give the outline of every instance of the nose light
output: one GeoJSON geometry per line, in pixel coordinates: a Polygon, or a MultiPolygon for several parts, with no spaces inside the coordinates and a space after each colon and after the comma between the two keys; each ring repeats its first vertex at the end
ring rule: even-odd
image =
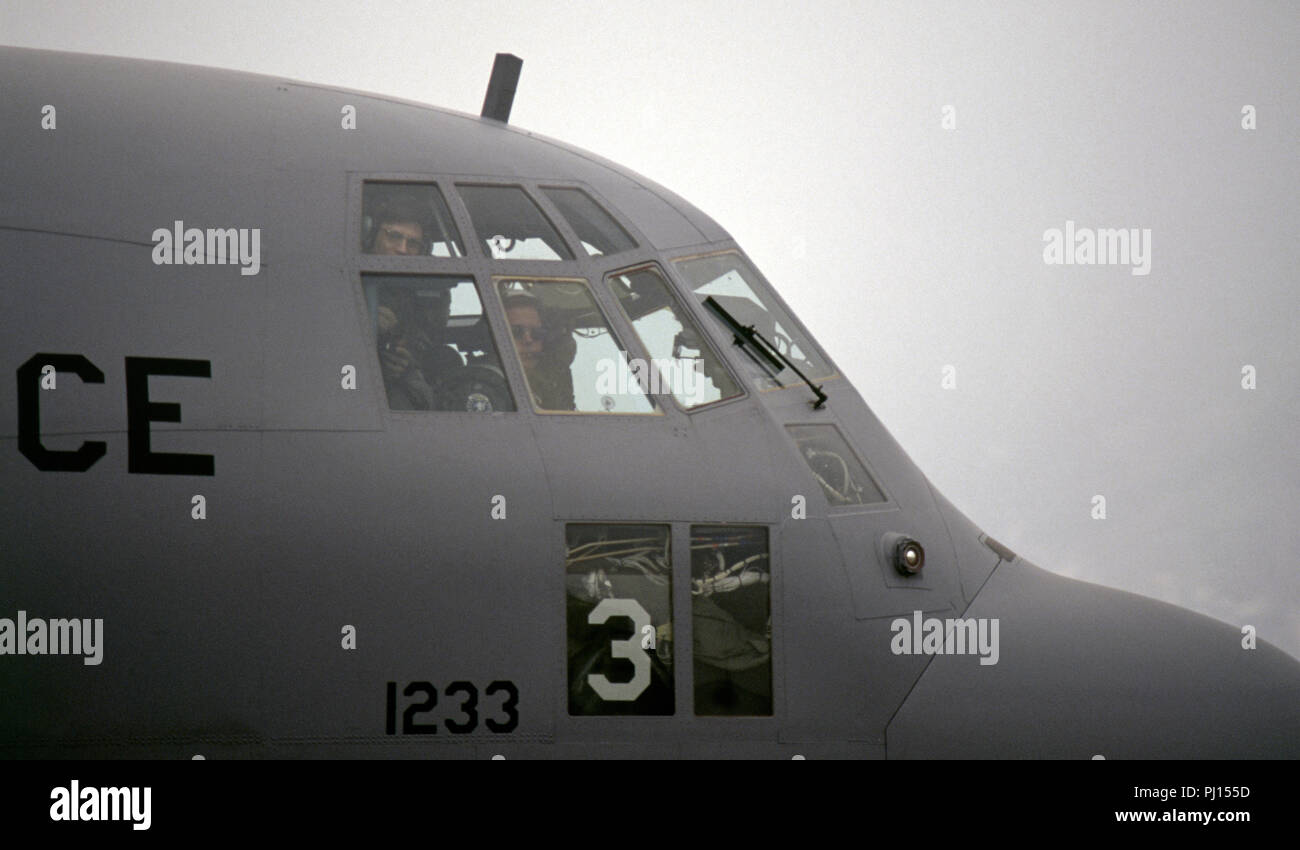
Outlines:
{"type": "Polygon", "coordinates": [[[915,575],[921,571],[925,561],[924,550],[920,543],[913,539],[904,537],[897,544],[894,550],[894,564],[899,573],[906,575],[915,575]]]}

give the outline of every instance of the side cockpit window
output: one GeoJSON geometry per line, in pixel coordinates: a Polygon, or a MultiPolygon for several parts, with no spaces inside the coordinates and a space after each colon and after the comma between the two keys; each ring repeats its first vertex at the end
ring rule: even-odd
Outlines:
{"type": "Polygon", "coordinates": [[[364,274],[363,287],[376,340],[377,354],[390,408],[394,410],[486,413],[516,409],[473,280],[463,276],[401,275],[364,274]]]}
{"type": "Polygon", "coordinates": [[[631,369],[624,347],[619,343],[583,279],[560,279],[497,278],[497,288],[534,406],[538,411],[593,413],[652,413],[657,412],[631,369]]]}
{"type": "Polygon", "coordinates": [[[389,183],[367,181],[363,186],[361,234],[361,250],[367,254],[445,257],[464,257],[463,244],[444,197],[435,184],[389,183]]]}
{"type": "MultiPolygon", "coordinates": [[[[753,267],[736,251],[726,251],[714,254],[676,259],[675,265],[699,300],[704,303],[710,297],[741,325],[751,326],[811,380],[833,377],[833,371],[826,360],[797,329],[792,319],[767,291],[753,267]]],[[[800,383],[799,377],[783,363],[775,363],[744,346],[744,350],[752,374],[763,389],[800,383]]],[[[716,313],[715,318],[729,336],[733,333],[716,313]]]]}
{"type": "Polygon", "coordinates": [[[688,313],[682,308],[657,267],[649,265],[615,273],[606,278],[619,304],[651,358],[648,367],[651,393],[671,393],[684,408],[689,409],[742,394],[739,387],[688,313]]]}

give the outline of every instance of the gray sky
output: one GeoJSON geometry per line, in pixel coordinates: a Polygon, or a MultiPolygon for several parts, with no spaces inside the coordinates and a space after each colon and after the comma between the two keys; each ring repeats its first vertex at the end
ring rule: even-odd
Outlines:
{"type": "Polygon", "coordinates": [[[43,2],[0,5],[0,43],[188,62],[380,92],[477,114],[495,51],[512,52],[525,60],[511,123],[587,148],[668,186],[711,215],[739,241],[934,484],[987,532],[1046,569],[1169,601],[1236,624],[1253,623],[1262,637],[1300,657],[1300,346],[1296,342],[1300,248],[1300,86],[1300,7],[1293,3],[1082,3],[668,2],[642,3],[440,2],[43,2]],[[1043,233],[1069,220],[1081,228],[1151,229],[1151,272],[1137,277],[1125,265],[1045,265],[1043,233]],[[1257,390],[1240,387],[1245,364],[1257,369],[1257,390]],[[1090,518],[1096,494],[1106,496],[1107,519],[1090,518]],[[1257,130],[1242,129],[1242,107],[1255,107],[1257,130]],[[946,364],[956,371],[956,388],[940,387],[946,364]],[[956,129],[941,126],[947,105],[955,109],[956,129]]]}

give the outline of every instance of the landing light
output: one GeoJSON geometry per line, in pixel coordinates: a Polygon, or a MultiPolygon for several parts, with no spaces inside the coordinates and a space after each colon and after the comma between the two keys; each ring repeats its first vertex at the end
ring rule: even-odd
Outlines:
{"type": "Polygon", "coordinates": [[[895,549],[894,557],[896,569],[903,575],[914,575],[920,572],[924,564],[925,559],[923,547],[916,541],[909,538],[901,539],[895,549]]]}

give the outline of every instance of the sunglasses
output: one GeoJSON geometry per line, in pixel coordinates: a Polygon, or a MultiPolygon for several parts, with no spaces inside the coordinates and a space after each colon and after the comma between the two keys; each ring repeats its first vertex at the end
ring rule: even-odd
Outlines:
{"type": "Polygon", "coordinates": [[[515,340],[519,341],[523,341],[527,338],[534,341],[545,341],[549,335],[545,329],[540,327],[523,325],[511,325],[511,331],[515,340]]]}

